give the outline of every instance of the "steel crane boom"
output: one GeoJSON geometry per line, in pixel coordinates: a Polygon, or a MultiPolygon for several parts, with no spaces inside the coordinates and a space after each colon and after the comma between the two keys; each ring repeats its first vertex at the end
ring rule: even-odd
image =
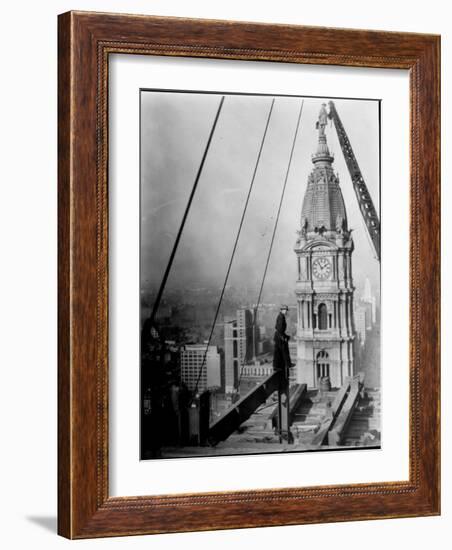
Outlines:
{"type": "Polygon", "coordinates": [[[376,210],[360,169],[344,127],[336,109],[333,101],[329,101],[329,118],[333,120],[335,125],[340,145],[349,171],[361,213],[363,218],[377,257],[380,262],[380,221],[376,210]]]}

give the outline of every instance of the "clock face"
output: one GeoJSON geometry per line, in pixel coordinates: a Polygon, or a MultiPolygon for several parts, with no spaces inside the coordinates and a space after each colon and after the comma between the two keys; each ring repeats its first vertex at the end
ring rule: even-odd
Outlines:
{"type": "Polygon", "coordinates": [[[315,278],[322,280],[326,279],[330,276],[332,269],[331,263],[329,259],[324,257],[323,257],[314,260],[312,265],[315,278]]]}

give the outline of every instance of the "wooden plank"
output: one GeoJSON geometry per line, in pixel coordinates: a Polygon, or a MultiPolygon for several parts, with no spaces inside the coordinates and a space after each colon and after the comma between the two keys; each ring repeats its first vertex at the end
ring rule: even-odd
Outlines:
{"type": "MultiPolygon", "coordinates": [[[[290,387],[289,401],[290,403],[289,414],[290,422],[294,421],[293,420],[293,416],[300,404],[307,391],[307,384],[296,384],[290,387]]],[[[277,417],[277,408],[275,408],[269,416],[273,427],[277,426],[276,425],[277,417]]]]}
{"type": "Polygon", "coordinates": [[[328,432],[328,446],[336,446],[341,445],[342,439],[358,401],[359,397],[360,387],[358,381],[353,381],[350,386],[350,390],[347,395],[347,397],[339,413],[335,418],[332,428],[328,432]]]}
{"type": "Polygon", "coordinates": [[[325,418],[321,425],[319,430],[312,440],[312,446],[319,446],[323,445],[326,441],[328,437],[328,433],[334,423],[336,418],[344,403],[347,397],[348,392],[350,388],[350,381],[346,381],[343,386],[339,389],[331,406],[330,415],[325,418]]]}
{"type": "Polygon", "coordinates": [[[278,390],[280,383],[282,372],[276,371],[269,376],[260,384],[252,389],[221,416],[215,423],[210,426],[208,436],[208,440],[211,445],[215,445],[219,442],[224,440],[254,413],[258,406],[265,402],[271,394],[278,390]]]}

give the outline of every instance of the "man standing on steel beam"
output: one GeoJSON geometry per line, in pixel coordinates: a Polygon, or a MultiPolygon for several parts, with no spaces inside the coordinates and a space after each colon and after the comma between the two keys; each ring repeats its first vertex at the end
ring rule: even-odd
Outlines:
{"type": "Polygon", "coordinates": [[[290,336],[286,334],[286,330],[287,326],[286,317],[288,310],[288,305],[282,305],[275,324],[274,344],[273,367],[275,371],[279,370],[283,370],[286,376],[288,375],[288,370],[291,366],[291,362],[288,344],[290,336]]]}
{"type": "Polygon", "coordinates": [[[285,440],[291,444],[293,441],[290,429],[289,392],[289,370],[291,366],[291,362],[288,344],[290,336],[286,334],[287,323],[285,318],[288,311],[288,305],[282,305],[276,320],[274,338],[274,346],[273,367],[275,372],[282,371],[278,393],[278,426],[279,438],[281,443],[285,440]]]}

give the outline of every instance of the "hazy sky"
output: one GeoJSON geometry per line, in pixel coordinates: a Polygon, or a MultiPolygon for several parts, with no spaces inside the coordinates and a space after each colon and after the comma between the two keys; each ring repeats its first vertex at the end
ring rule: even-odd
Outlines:
{"type": "MultiPolygon", "coordinates": [[[[167,284],[169,288],[197,288],[209,285],[222,287],[238,230],[271,103],[273,97],[226,95],[216,129],[167,284]]],[[[143,288],[158,287],[167,264],[207,141],[221,97],[216,94],[180,93],[141,91],[141,278],[143,288]]],[[[259,288],[262,278],[283,186],[302,97],[276,97],[261,158],[227,284],[259,288]]],[[[318,134],[314,126],[322,103],[330,98],[304,98],[300,127],[276,233],[264,289],[274,287],[293,289],[296,279],[296,257],[293,249],[300,223],[301,206],[309,174],[313,167],[311,156],[316,150],[318,134]]],[[[378,101],[334,99],[335,104],[346,130],[375,205],[379,210],[379,158],[378,101]]],[[[355,285],[361,287],[365,277],[369,277],[375,290],[379,282],[379,265],[373,254],[334,127],[328,126],[326,131],[329,148],[335,156],[334,169],[338,172],[355,246],[353,261],[355,285]]]]}

